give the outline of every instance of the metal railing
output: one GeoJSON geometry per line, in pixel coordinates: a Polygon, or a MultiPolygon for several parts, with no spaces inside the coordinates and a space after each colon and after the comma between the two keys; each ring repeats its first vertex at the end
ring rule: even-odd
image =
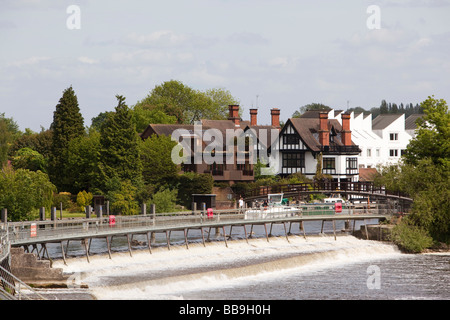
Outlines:
{"type": "Polygon", "coordinates": [[[9,265],[10,257],[10,244],[8,232],[8,228],[0,224],[0,299],[13,300],[21,300],[26,299],[28,300],[41,299],[45,300],[45,298],[40,294],[11,273],[9,265]],[[26,292],[27,290],[29,294],[26,292]]]}
{"type": "Polygon", "coordinates": [[[244,222],[243,220],[250,219],[255,223],[262,222],[266,219],[282,219],[288,217],[298,217],[320,215],[333,215],[384,214],[384,215],[393,213],[391,209],[386,205],[379,204],[343,205],[341,213],[336,213],[334,204],[313,204],[272,207],[273,206],[230,210],[214,210],[212,216],[208,216],[207,212],[199,211],[192,211],[130,216],[110,216],[99,218],[78,218],[49,221],[38,221],[12,222],[8,223],[9,233],[9,239],[13,245],[23,245],[42,242],[58,242],[68,239],[98,237],[103,237],[108,235],[158,231],[209,226],[220,223],[234,223],[238,224],[244,222]]]}

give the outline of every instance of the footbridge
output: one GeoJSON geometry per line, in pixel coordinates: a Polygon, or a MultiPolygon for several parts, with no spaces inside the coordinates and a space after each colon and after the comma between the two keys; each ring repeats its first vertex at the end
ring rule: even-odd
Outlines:
{"type": "Polygon", "coordinates": [[[188,233],[192,230],[199,230],[203,245],[209,240],[213,230],[224,242],[228,246],[227,240],[231,237],[233,228],[242,228],[246,240],[251,237],[254,226],[264,226],[265,234],[268,242],[270,237],[273,225],[280,224],[284,226],[285,235],[288,242],[292,226],[296,223],[306,239],[303,223],[310,221],[322,221],[322,231],[325,223],[332,223],[334,236],[336,240],[335,221],[345,221],[349,232],[354,231],[356,221],[360,221],[365,225],[374,219],[381,220],[388,219],[393,212],[387,207],[379,204],[358,208],[353,205],[343,206],[342,211],[336,213],[334,205],[320,205],[285,206],[262,208],[251,208],[239,210],[216,210],[209,214],[203,211],[157,214],[149,214],[134,216],[110,216],[98,218],[85,218],[44,221],[12,222],[7,223],[4,227],[8,232],[8,240],[11,247],[24,247],[26,252],[35,252],[40,259],[50,259],[46,244],[53,243],[59,244],[65,264],[69,242],[80,241],[85,250],[85,255],[89,262],[90,246],[92,239],[101,238],[105,240],[107,251],[111,259],[111,242],[118,237],[123,237],[127,239],[129,253],[132,257],[132,241],[134,235],[146,235],[148,251],[152,253],[152,240],[157,233],[165,234],[168,251],[171,245],[170,239],[172,231],[180,231],[184,233],[185,245],[189,249],[188,233]]]}
{"type": "Polygon", "coordinates": [[[246,202],[251,202],[256,200],[267,199],[267,195],[273,193],[283,193],[285,197],[289,197],[298,200],[306,199],[311,194],[338,194],[350,200],[355,200],[366,199],[370,201],[377,201],[386,202],[390,200],[398,203],[403,207],[409,207],[414,200],[407,195],[397,192],[388,191],[384,186],[377,186],[371,182],[336,182],[317,182],[309,183],[287,184],[268,186],[261,186],[248,191],[243,195],[246,202]]]}

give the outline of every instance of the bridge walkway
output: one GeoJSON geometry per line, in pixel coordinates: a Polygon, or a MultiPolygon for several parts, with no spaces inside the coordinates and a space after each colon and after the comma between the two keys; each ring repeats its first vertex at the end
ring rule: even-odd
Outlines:
{"type": "Polygon", "coordinates": [[[322,221],[322,229],[324,221],[332,221],[335,238],[335,221],[342,220],[349,221],[364,221],[372,219],[384,220],[390,216],[388,210],[380,205],[369,208],[358,209],[354,206],[344,206],[341,213],[335,213],[334,206],[318,205],[314,206],[291,206],[274,213],[262,209],[232,210],[216,210],[211,218],[201,211],[166,214],[130,216],[119,216],[85,219],[66,219],[51,221],[22,222],[8,223],[10,245],[16,247],[22,246],[28,251],[29,246],[36,250],[39,258],[49,258],[46,243],[60,243],[63,257],[65,261],[69,241],[81,241],[85,246],[86,257],[89,262],[89,247],[93,238],[106,238],[108,253],[111,258],[111,242],[113,237],[127,237],[130,255],[132,255],[130,239],[133,235],[142,234],[147,236],[148,248],[151,254],[151,239],[155,233],[165,233],[169,251],[170,249],[170,232],[175,231],[184,231],[186,248],[189,249],[188,238],[189,231],[193,229],[200,229],[203,245],[205,245],[204,229],[209,229],[208,241],[211,229],[222,229],[224,242],[228,246],[225,228],[243,227],[245,236],[248,241],[247,226],[252,230],[254,225],[264,225],[266,232],[267,241],[269,241],[269,233],[266,228],[275,224],[283,224],[287,238],[289,242],[287,225],[291,229],[292,224],[298,223],[305,237],[303,222],[310,221],[322,221]],[[66,250],[63,243],[67,241],[66,250]],[[39,251],[38,245],[42,246],[39,251]]]}

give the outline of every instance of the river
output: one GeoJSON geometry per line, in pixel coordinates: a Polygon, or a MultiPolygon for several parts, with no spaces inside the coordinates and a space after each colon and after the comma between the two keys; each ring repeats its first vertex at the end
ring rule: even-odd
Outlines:
{"type": "Polygon", "coordinates": [[[112,247],[115,251],[110,260],[105,250],[105,241],[100,239],[92,242],[90,264],[87,260],[80,244],[72,243],[66,265],[58,258],[57,245],[53,250],[54,259],[53,266],[63,268],[64,272],[71,275],[71,286],[66,289],[49,289],[40,291],[50,299],[149,300],[304,300],[356,300],[409,300],[413,299],[436,300],[450,299],[450,257],[449,253],[435,254],[403,254],[393,244],[359,239],[340,232],[336,240],[328,227],[326,235],[317,235],[318,226],[305,224],[307,235],[306,240],[298,228],[286,239],[282,225],[275,225],[268,242],[262,227],[255,227],[253,238],[246,241],[239,229],[233,229],[232,239],[225,244],[222,237],[215,238],[204,247],[198,234],[190,234],[188,250],[185,245],[183,232],[172,234],[170,251],[165,244],[165,236],[158,234],[151,255],[143,242],[133,249],[131,257],[127,249],[126,240],[118,238],[112,247]],[[77,287],[81,282],[90,288],[86,289],[77,287]]]}

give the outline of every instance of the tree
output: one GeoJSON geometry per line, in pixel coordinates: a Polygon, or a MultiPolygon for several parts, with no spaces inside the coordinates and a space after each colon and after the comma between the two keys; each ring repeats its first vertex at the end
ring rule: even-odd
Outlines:
{"type": "Polygon", "coordinates": [[[43,130],[39,133],[35,133],[30,130],[26,129],[25,133],[16,139],[14,141],[10,149],[9,154],[10,156],[14,156],[17,152],[19,150],[23,148],[29,148],[41,154],[45,159],[48,162],[51,156],[52,139],[53,134],[51,130],[43,130]]]}
{"type": "MultiPolygon", "coordinates": [[[[416,137],[410,141],[406,153],[403,157],[403,161],[399,166],[381,168],[381,175],[375,180],[379,184],[384,184],[387,189],[401,191],[410,195],[414,200],[411,213],[407,218],[408,228],[399,229],[408,232],[415,231],[428,234],[436,241],[450,242],[450,153],[450,121],[447,103],[443,99],[438,100],[433,97],[429,97],[421,105],[425,113],[423,119],[418,128],[416,137]]],[[[423,236],[411,239],[424,240],[423,236]]]]}
{"type": "Polygon", "coordinates": [[[10,167],[5,166],[0,173],[0,208],[7,208],[8,212],[8,217],[13,221],[17,221],[30,220],[34,218],[36,214],[35,210],[41,207],[45,207],[49,210],[52,203],[54,193],[57,189],[50,181],[47,175],[39,170],[35,172],[25,169],[14,170],[10,167]]]}
{"type": "Polygon", "coordinates": [[[0,166],[6,163],[8,159],[8,154],[14,141],[21,135],[21,133],[17,124],[12,118],[6,118],[4,113],[0,113],[0,166]]]}
{"type": "Polygon", "coordinates": [[[12,135],[8,130],[6,122],[2,120],[0,120],[0,166],[2,166],[7,162],[8,158],[8,153],[12,139],[12,135]]]}
{"type": "Polygon", "coordinates": [[[63,95],[56,106],[56,109],[53,115],[53,121],[50,128],[53,132],[51,150],[52,157],[51,155],[49,170],[51,179],[60,191],[71,186],[72,182],[69,177],[68,173],[66,169],[68,145],[71,140],[84,135],[85,131],[84,126],[84,121],[79,109],[77,97],[72,87],[70,87],[63,91],[63,95]]]}
{"type": "Polygon", "coordinates": [[[84,190],[82,191],[80,191],[77,195],[76,201],[80,211],[84,211],[86,206],[91,205],[92,203],[93,198],[93,194],[84,190]]]}
{"type": "Polygon", "coordinates": [[[140,161],[138,136],[131,118],[131,111],[125,103],[125,97],[117,95],[118,104],[113,115],[109,116],[101,127],[100,136],[100,148],[98,161],[99,173],[99,188],[104,188],[107,180],[116,177],[122,180],[129,180],[135,184],[141,179],[142,166],[140,161]]]}
{"type": "Polygon", "coordinates": [[[171,138],[163,135],[159,136],[155,135],[155,134],[139,143],[140,152],[143,169],[142,174],[145,183],[153,186],[157,189],[161,186],[170,186],[174,185],[177,177],[178,169],[177,165],[172,162],[171,155],[172,150],[176,143],[177,142],[171,140],[171,138]]]}
{"type": "Polygon", "coordinates": [[[98,176],[98,154],[100,147],[100,133],[93,129],[90,129],[88,135],[71,140],[68,147],[68,156],[67,161],[68,175],[71,175],[73,183],[67,191],[75,194],[82,190],[87,190],[91,191],[97,186],[98,176]]]}
{"type": "Polygon", "coordinates": [[[224,89],[210,89],[205,92],[193,89],[179,81],[171,80],[155,87],[147,97],[138,104],[147,106],[147,108],[160,110],[170,116],[174,116],[180,124],[184,123],[189,124],[201,119],[211,119],[218,120],[227,118],[228,110],[228,105],[237,103],[237,99],[233,98],[230,92],[224,89]]]}
{"type": "Polygon", "coordinates": [[[330,111],[332,108],[321,103],[312,103],[303,106],[298,109],[300,110],[295,111],[293,115],[292,116],[293,118],[297,118],[304,114],[307,111],[317,110],[322,111],[330,111]]]}
{"type": "Polygon", "coordinates": [[[171,189],[162,188],[161,190],[153,194],[150,200],[149,199],[149,203],[154,204],[155,204],[155,208],[157,213],[165,213],[174,212],[177,199],[177,195],[178,193],[177,189],[169,190],[171,189]]]}
{"type": "Polygon", "coordinates": [[[419,120],[416,137],[410,141],[405,158],[408,164],[416,164],[420,160],[430,157],[436,165],[444,165],[447,169],[450,168],[450,115],[448,111],[448,107],[446,101],[442,99],[438,100],[431,96],[420,105],[426,115],[419,120]]]}
{"type": "Polygon", "coordinates": [[[111,178],[107,183],[107,191],[106,197],[111,203],[111,210],[113,213],[127,215],[134,215],[139,213],[139,205],[136,199],[137,188],[133,184],[130,180],[126,180],[122,181],[116,178],[111,178]]]}
{"type": "Polygon", "coordinates": [[[177,117],[168,115],[161,110],[157,109],[153,109],[147,105],[139,103],[133,107],[132,112],[132,120],[136,127],[136,131],[139,133],[143,132],[147,128],[149,124],[175,124],[177,121],[177,117]]]}
{"type": "Polygon", "coordinates": [[[210,194],[212,191],[214,180],[210,174],[199,174],[192,172],[187,172],[179,176],[178,193],[178,198],[183,205],[187,207],[190,207],[192,200],[192,194],[210,194]]]}
{"type": "Polygon", "coordinates": [[[40,170],[46,174],[47,162],[43,155],[36,151],[30,148],[23,148],[18,150],[15,156],[13,157],[12,162],[13,167],[16,169],[22,168],[23,169],[28,169],[32,171],[36,171],[40,170]]]}

